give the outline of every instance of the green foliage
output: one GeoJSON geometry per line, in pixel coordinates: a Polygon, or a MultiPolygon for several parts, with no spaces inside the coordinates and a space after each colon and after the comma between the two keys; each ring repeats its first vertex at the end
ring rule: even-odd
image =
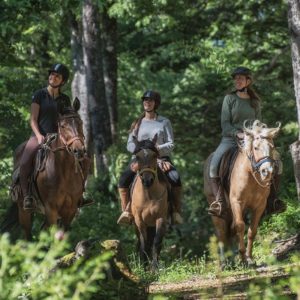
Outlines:
{"type": "Polygon", "coordinates": [[[51,271],[56,265],[56,261],[57,257],[64,255],[69,246],[67,242],[58,240],[54,237],[55,229],[53,229],[50,234],[43,232],[36,243],[28,243],[21,241],[11,245],[7,235],[3,235],[0,240],[0,286],[1,288],[0,299],[15,299],[19,298],[26,299],[63,299],[71,299],[75,300],[82,299],[91,299],[94,294],[102,289],[100,284],[105,278],[105,271],[108,266],[107,262],[110,258],[110,254],[106,253],[96,256],[82,264],[80,260],[73,266],[66,269],[58,269],[55,271],[51,271]]]}

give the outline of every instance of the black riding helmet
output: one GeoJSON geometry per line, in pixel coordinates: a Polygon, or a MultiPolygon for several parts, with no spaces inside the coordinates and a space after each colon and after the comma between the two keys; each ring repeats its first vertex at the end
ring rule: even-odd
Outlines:
{"type": "Polygon", "coordinates": [[[147,90],[143,95],[141,98],[143,101],[145,98],[149,98],[154,100],[155,102],[155,109],[157,109],[161,103],[161,97],[159,93],[155,91],[151,90],[147,90]]]}
{"type": "Polygon", "coordinates": [[[64,65],[59,63],[55,63],[48,71],[48,75],[50,75],[51,72],[54,72],[62,75],[63,81],[62,85],[64,85],[67,81],[69,77],[69,69],[64,65]]]}
{"type": "Polygon", "coordinates": [[[252,73],[250,69],[246,67],[240,66],[236,68],[235,68],[231,74],[232,78],[233,78],[237,75],[243,75],[251,79],[252,79],[252,73]]]}

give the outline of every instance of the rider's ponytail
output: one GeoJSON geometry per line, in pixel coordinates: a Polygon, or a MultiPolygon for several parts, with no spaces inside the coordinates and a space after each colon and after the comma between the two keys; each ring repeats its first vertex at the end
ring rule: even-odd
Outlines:
{"type": "Polygon", "coordinates": [[[250,98],[250,103],[253,108],[257,109],[260,104],[261,100],[260,98],[251,86],[248,86],[247,89],[247,93],[249,94],[250,98]]]}
{"type": "Polygon", "coordinates": [[[135,133],[136,137],[138,134],[139,128],[143,118],[145,117],[145,112],[143,112],[140,117],[135,120],[132,124],[130,128],[129,133],[133,132],[133,130],[136,130],[136,135],[135,133]]]}

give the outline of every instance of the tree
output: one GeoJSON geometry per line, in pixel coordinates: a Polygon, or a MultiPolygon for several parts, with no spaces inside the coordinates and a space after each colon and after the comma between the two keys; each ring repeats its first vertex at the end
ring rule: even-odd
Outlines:
{"type": "Polygon", "coordinates": [[[103,49],[102,49],[104,81],[105,85],[105,92],[109,113],[111,134],[113,142],[115,142],[117,137],[117,124],[118,120],[117,105],[117,70],[118,66],[117,61],[117,20],[109,15],[109,9],[111,6],[111,4],[107,3],[100,8],[100,17],[101,33],[103,49]]]}
{"type": "MultiPolygon", "coordinates": [[[[292,62],[294,78],[294,87],[297,106],[298,123],[300,127],[300,5],[299,0],[288,0],[288,19],[291,38],[291,46],[292,62]]],[[[298,140],[291,145],[290,147],[294,165],[294,170],[296,182],[297,190],[298,200],[300,200],[300,131],[299,133],[298,140]]]]}
{"type": "Polygon", "coordinates": [[[96,165],[98,174],[107,169],[105,155],[105,151],[112,143],[112,138],[110,128],[110,122],[107,104],[105,94],[105,89],[103,73],[103,63],[101,55],[102,44],[101,43],[100,29],[99,12],[97,5],[93,4],[93,0],[86,0],[83,2],[82,13],[83,43],[83,58],[85,69],[88,107],[91,125],[94,148],[96,159],[96,165]]]}

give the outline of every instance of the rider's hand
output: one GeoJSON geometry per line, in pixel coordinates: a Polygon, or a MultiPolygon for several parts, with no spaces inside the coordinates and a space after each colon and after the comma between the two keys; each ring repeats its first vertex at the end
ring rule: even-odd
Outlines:
{"type": "Polygon", "coordinates": [[[37,137],[38,143],[39,145],[43,144],[45,137],[42,135],[38,135],[37,137]]]}

